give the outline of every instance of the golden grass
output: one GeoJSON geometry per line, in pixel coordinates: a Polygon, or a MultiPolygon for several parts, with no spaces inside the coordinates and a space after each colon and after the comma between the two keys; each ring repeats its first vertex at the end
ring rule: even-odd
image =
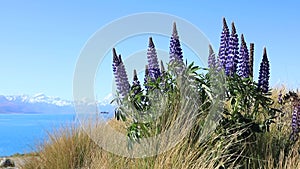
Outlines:
{"type": "MultiPolygon", "coordinates": [[[[252,142],[242,141],[235,139],[244,131],[239,131],[226,137],[215,134],[211,134],[206,140],[194,140],[193,135],[189,134],[174,147],[166,152],[151,157],[139,158],[134,158],[124,157],[114,154],[102,149],[98,144],[91,139],[87,133],[80,128],[72,126],[66,126],[48,134],[49,138],[43,142],[38,147],[38,155],[28,160],[22,167],[26,169],[75,169],[79,168],[94,169],[158,169],[207,169],[222,168],[222,166],[227,166],[227,168],[250,168],[273,169],[296,169],[300,168],[299,148],[299,142],[292,146],[288,147],[290,131],[290,112],[291,110],[289,106],[283,108],[287,113],[282,119],[277,119],[277,124],[273,124],[269,133],[256,134],[256,140],[252,142]],[[232,152],[232,150],[238,150],[238,152],[232,152]]],[[[114,120],[107,121],[107,124],[119,132],[126,133],[126,123],[114,120]]],[[[272,97],[275,101],[274,105],[278,108],[277,97],[279,90],[286,91],[284,88],[273,90],[272,97]]],[[[87,124],[88,130],[98,132],[96,127],[92,127],[87,124]]],[[[176,107],[173,111],[179,111],[176,107]]],[[[171,125],[173,120],[167,123],[171,125]]]]}
{"type": "MultiPolygon", "coordinates": [[[[27,161],[22,167],[28,169],[70,169],[81,168],[108,169],[112,168],[129,169],[146,169],[151,168],[155,169],[164,168],[169,169],[177,168],[196,169],[217,168],[223,164],[230,160],[230,154],[226,154],[230,146],[235,144],[234,134],[220,142],[216,140],[220,138],[216,135],[211,136],[211,138],[204,142],[199,143],[197,147],[187,139],[182,141],[170,150],[162,154],[156,156],[143,158],[136,158],[122,157],[108,152],[104,150],[92,141],[88,135],[81,129],[74,127],[66,127],[52,133],[49,133],[50,140],[40,144],[38,156],[30,158],[27,161]],[[218,143],[212,143],[216,141],[218,143]]],[[[115,120],[114,124],[117,123],[115,120]]]]}
{"type": "MultiPolygon", "coordinates": [[[[26,169],[69,169],[82,168],[105,169],[115,168],[126,169],[146,169],[150,168],[157,169],[163,168],[170,169],[176,168],[189,169],[209,169],[218,168],[225,164],[231,163],[230,168],[236,168],[239,164],[232,159],[232,155],[229,150],[230,148],[241,145],[236,142],[235,138],[239,133],[220,139],[218,135],[212,135],[209,139],[204,142],[200,142],[196,145],[189,142],[189,138],[184,140],[168,151],[153,157],[141,158],[136,158],[122,157],[108,152],[104,150],[92,141],[88,135],[84,131],[79,128],[71,127],[66,127],[53,133],[49,133],[50,141],[46,141],[40,145],[38,156],[30,158],[22,167],[26,169]]],[[[282,145],[289,137],[288,133],[279,137],[277,132],[271,132],[276,130],[272,129],[270,133],[262,135],[257,138],[257,142],[250,145],[245,142],[244,149],[251,148],[251,154],[243,159],[248,161],[247,168],[256,168],[271,169],[275,168],[282,169],[296,169],[300,167],[300,163],[298,151],[298,146],[294,147],[286,153],[282,145]]],[[[117,121],[113,121],[113,125],[119,125],[117,121]]]]}

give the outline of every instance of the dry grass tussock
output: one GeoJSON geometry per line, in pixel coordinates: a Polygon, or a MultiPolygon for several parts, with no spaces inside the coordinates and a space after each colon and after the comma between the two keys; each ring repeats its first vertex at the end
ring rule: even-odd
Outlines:
{"type": "MultiPolygon", "coordinates": [[[[276,119],[278,123],[271,126],[270,132],[255,135],[257,140],[250,142],[236,139],[244,131],[237,131],[230,135],[225,136],[220,133],[219,134],[213,133],[204,140],[195,140],[193,134],[186,135],[175,147],[163,153],[154,156],[142,158],[135,158],[123,157],[109,152],[103,149],[95,142],[91,138],[86,131],[92,132],[97,131],[97,127],[87,124],[84,131],[82,128],[73,126],[65,126],[48,134],[48,139],[43,141],[37,147],[38,155],[32,158],[28,158],[22,167],[26,169],[75,169],[79,168],[106,169],[112,169],[116,168],[125,169],[158,169],[162,168],[167,169],[209,169],[222,168],[226,165],[226,168],[250,168],[273,169],[296,169],[300,168],[299,148],[299,141],[292,146],[288,147],[290,131],[290,107],[284,107],[287,113],[282,119],[276,119]]],[[[120,133],[126,134],[126,123],[112,119],[104,125],[108,125],[120,133]]],[[[280,90],[286,91],[282,89],[274,89],[272,96],[275,101],[280,90]]],[[[119,145],[116,143],[115,148],[117,149],[119,145]]]]}

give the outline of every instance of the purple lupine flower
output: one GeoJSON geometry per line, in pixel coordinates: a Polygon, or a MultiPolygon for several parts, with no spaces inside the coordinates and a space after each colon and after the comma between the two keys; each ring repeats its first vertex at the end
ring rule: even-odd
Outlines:
{"type": "Polygon", "coordinates": [[[295,104],[293,108],[292,121],[291,125],[292,131],[292,133],[290,139],[294,141],[297,140],[299,131],[300,123],[300,106],[298,102],[297,104],[295,104]]]}
{"type": "Polygon", "coordinates": [[[269,88],[269,83],[270,71],[269,73],[270,69],[269,62],[267,56],[266,48],[264,48],[263,57],[262,61],[260,65],[259,75],[258,80],[258,88],[260,88],[263,93],[267,93],[269,88]]]}
{"type": "Polygon", "coordinates": [[[130,87],[130,86],[127,75],[125,67],[122,60],[121,55],[119,55],[119,59],[121,63],[120,63],[119,67],[120,65],[120,76],[122,80],[123,88],[124,96],[129,93],[130,87]]]}
{"type": "Polygon", "coordinates": [[[115,48],[113,48],[113,70],[116,83],[117,89],[117,90],[120,94],[120,97],[123,98],[129,93],[130,87],[128,80],[127,75],[122,59],[120,54],[118,58],[115,48]]]}
{"type": "Polygon", "coordinates": [[[147,85],[149,80],[149,69],[147,64],[145,67],[145,71],[144,84],[146,90],[146,94],[148,92],[149,86],[147,85]]]}
{"type": "Polygon", "coordinates": [[[223,17],[223,29],[221,35],[221,39],[219,51],[218,60],[218,70],[225,69],[226,61],[228,55],[229,45],[230,36],[228,27],[226,21],[225,17],[224,19],[223,17]]]}
{"type": "Polygon", "coordinates": [[[298,133],[298,126],[297,119],[298,111],[298,107],[296,106],[294,106],[293,110],[292,119],[292,123],[291,124],[292,130],[294,133],[298,133]]]}
{"type": "Polygon", "coordinates": [[[235,27],[234,22],[232,22],[232,28],[229,40],[228,55],[225,61],[225,72],[227,76],[232,75],[237,72],[237,68],[239,56],[237,55],[239,54],[238,47],[239,43],[238,42],[238,36],[236,32],[236,28],[235,27]]]}
{"type": "Polygon", "coordinates": [[[170,58],[170,64],[176,63],[175,64],[177,69],[176,70],[177,73],[183,72],[182,71],[184,65],[182,51],[181,47],[177,30],[175,21],[173,24],[173,31],[172,36],[170,42],[170,52],[169,50],[170,58]]]}
{"type": "Polygon", "coordinates": [[[112,65],[114,74],[117,75],[117,74],[116,71],[117,73],[117,68],[120,64],[120,62],[118,56],[117,56],[115,48],[113,48],[113,64],[112,65]]]}
{"type": "Polygon", "coordinates": [[[120,71],[119,67],[121,66],[119,66],[121,62],[120,61],[118,56],[117,55],[115,48],[113,48],[113,62],[112,66],[113,68],[113,72],[115,79],[116,84],[118,92],[120,92],[121,88],[121,80],[119,74],[119,69],[120,71]]]}
{"type": "Polygon", "coordinates": [[[243,78],[248,78],[250,74],[250,70],[249,57],[249,53],[244,37],[242,33],[241,38],[240,54],[239,52],[240,56],[240,63],[238,69],[239,76],[241,76],[243,78]]]}
{"type": "Polygon", "coordinates": [[[134,68],[133,77],[133,82],[131,88],[132,91],[133,89],[133,96],[134,96],[141,92],[142,90],[141,91],[141,86],[137,76],[137,73],[135,69],[134,68]]]}
{"type": "Polygon", "coordinates": [[[148,62],[149,76],[152,80],[156,80],[160,75],[160,71],[158,61],[157,55],[154,43],[153,42],[152,37],[150,37],[149,40],[149,44],[147,54],[148,62]]]}
{"type": "Polygon", "coordinates": [[[209,43],[209,50],[208,63],[208,67],[212,69],[216,67],[216,61],[215,54],[211,45],[209,43]]]}

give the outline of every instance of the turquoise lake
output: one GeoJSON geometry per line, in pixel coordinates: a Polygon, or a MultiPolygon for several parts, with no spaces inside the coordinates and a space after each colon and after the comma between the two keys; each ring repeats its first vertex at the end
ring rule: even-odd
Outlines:
{"type": "Polygon", "coordinates": [[[7,156],[12,155],[16,153],[26,153],[34,151],[37,144],[43,140],[47,136],[46,132],[51,132],[55,128],[57,128],[67,124],[75,123],[76,114],[0,114],[0,134],[1,132],[0,139],[0,156],[7,156]]]}

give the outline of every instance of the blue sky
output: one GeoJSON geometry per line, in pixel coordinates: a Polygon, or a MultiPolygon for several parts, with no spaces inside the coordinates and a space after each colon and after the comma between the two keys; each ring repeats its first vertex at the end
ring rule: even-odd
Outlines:
{"type": "MultiPolygon", "coordinates": [[[[300,76],[298,72],[300,57],[298,53],[300,35],[298,31],[300,27],[300,2],[294,1],[221,1],[208,0],[196,1],[139,1],[135,0],[127,1],[108,1],[104,2],[98,1],[25,1],[9,0],[0,2],[0,94],[6,95],[17,94],[33,94],[42,92],[51,96],[57,96],[67,99],[72,99],[72,85],[75,66],[81,50],[89,38],[100,28],[114,20],[131,14],[143,12],[162,12],[178,16],[190,22],[199,28],[209,39],[215,48],[218,48],[222,24],[222,17],[226,17],[229,24],[234,21],[239,34],[243,33],[248,44],[251,42],[255,42],[255,75],[256,77],[262,54],[263,47],[266,46],[271,66],[271,86],[285,84],[291,88],[300,88],[300,76]]],[[[97,85],[97,83],[106,83],[96,79],[97,94],[100,98],[106,95],[111,89],[105,90],[105,86],[97,85]]],[[[109,68],[107,74],[112,73],[109,68]]]]}

